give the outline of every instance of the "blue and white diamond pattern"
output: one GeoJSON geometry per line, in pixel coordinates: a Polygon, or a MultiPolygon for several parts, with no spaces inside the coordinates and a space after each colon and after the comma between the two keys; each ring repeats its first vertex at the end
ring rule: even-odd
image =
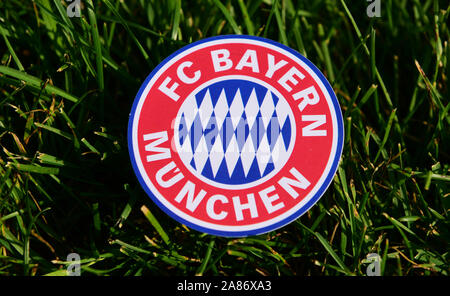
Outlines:
{"type": "Polygon", "coordinates": [[[289,157],[288,153],[292,140],[292,129],[294,124],[292,112],[287,102],[260,84],[250,81],[238,79],[215,82],[195,94],[187,97],[180,109],[179,113],[180,119],[177,127],[179,154],[184,164],[190,169],[210,180],[224,184],[245,184],[258,180],[283,166],[289,157]]]}

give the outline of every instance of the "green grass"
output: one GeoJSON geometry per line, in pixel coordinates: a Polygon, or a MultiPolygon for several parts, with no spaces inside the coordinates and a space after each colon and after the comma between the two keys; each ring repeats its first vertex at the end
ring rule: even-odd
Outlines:
{"type": "Polygon", "coordinates": [[[63,275],[68,264],[65,257],[72,252],[81,254],[83,275],[364,275],[367,267],[366,254],[380,253],[383,275],[449,275],[450,144],[449,111],[450,38],[448,1],[428,0],[406,1],[382,0],[381,17],[371,19],[366,16],[366,1],[221,0],[151,1],[83,0],[82,18],[69,18],[66,14],[66,2],[57,0],[0,1],[0,196],[0,275],[63,275]],[[142,82],[155,66],[174,51],[191,42],[210,36],[242,33],[266,37],[288,45],[306,56],[323,71],[335,90],[344,113],[345,143],[341,163],[333,183],[318,203],[305,215],[282,229],[260,236],[236,239],[214,237],[191,230],[171,219],[154,205],[138,184],[129,161],[126,139],[127,121],[132,102],[142,82]]]}

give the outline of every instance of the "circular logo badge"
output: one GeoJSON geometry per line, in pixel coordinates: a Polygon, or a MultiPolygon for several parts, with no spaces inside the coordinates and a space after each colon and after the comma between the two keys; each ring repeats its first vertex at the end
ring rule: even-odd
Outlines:
{"type": "Polygon", "coordinates": [[[343,125],[340,107],[331,86],[320,71],[308,60],[297,52],[276,42],[259,37],[230,35],[204,39],[182,48],[163,61],[147,78],[136,96],[131,112],[128,129],[128,143],[132,165],[143,188],[158,206],[176,220],[196,230],[216,235],[237,237],[260,234],[277,229],[298,218],[317,202],[332,181],[341,155],[343,143],[343,125]]]}

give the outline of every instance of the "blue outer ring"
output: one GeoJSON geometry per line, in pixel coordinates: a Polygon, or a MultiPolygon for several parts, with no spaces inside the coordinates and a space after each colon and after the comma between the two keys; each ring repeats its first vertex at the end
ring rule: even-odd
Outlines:
{"type": "Polygon", "coordinates": [[[128,123],[128,146],[131,162],[135,173],[142,187],[155,204],[171,217],[177,221],[189,227],[198,231],[214,235],[229,237],[242,237],[260,234],[275,230],[284,226],[298,218],[311,208],[320,198],[323,195],[330,184],[336,172],[342,152],[344,135],[343,120],[339,103],[331,86],[324,76],[316,66],[298,52],[280,43],[261,37],[242,35],[225,35],[213,37],[203,39],[190,44],[176,51],[159,64],[148,76],[140,88],[134,100],[128,123]],[[229,39],[237,39],[235,38],[254,40],[271,44],[281,48],[296,56],[310,67],[320,79],[325,86],[330,96],[335,109],[338,128],[338,141],[336,149],[336,153],[330,170],[324,182],[314,196],[301,208],[296,212],[283,220],[271,225],[261,228],[249,231],[221,231],[200,226],[192,223],[176,215],[163,205],[147,186],[143,179],[137,166],[135,157],[133,153],[132,134],[132,129],[136,108],[142,93],[154,75],[169,61],[182,52],[194,46],[204,43],[216,40],[229,39]]]}

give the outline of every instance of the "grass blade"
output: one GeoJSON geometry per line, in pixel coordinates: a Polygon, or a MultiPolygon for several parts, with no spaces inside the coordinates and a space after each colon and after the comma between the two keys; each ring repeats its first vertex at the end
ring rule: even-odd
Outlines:
{"type": "Polygon", "coordinates": [[[218,0],[213,0],[214,4],[219,8],[225,17],[232,28],[234,32],[234,33],[239,35],[243,33],[242,32],[241,30],[234,19],[231,15],[227,8],[218,0]]]}
{"type": "Polygon", "coordinates": [[[170,240],[168,236],[161,226],[160,224],[147,207],[143,205],[141,208],[141,210],[145,216],[152,225],[154,227],[161,237],[166,244],[167,245],[171,244],[170,243],[170,240]]]}
{"type": "Polygon", "coordinates": [[[57,87],[47,84],[46,83],[43,89],[44,82],[40,79],[31,75],[5,66],[0,66],[0,73],[10,76],[23,81],[28,85],[37,89],[40,90],[42,89],[45,92],[49,94],[54,94],[62,97],[68,100],[73,102],[77,102],[78,98],[68,93],[57,87]]]}
{"type": "Polygon", "coordinates": [[[99,89],[100,92],[103,92],[104,88],[103,62],[102,51],[98,28],[95,11],[95,9],[93,5],[92,0],[88,0],[87,5],[89,20],[91,27],[95,53],[96,53],[96,59],[97,77],[99,89]]]}

